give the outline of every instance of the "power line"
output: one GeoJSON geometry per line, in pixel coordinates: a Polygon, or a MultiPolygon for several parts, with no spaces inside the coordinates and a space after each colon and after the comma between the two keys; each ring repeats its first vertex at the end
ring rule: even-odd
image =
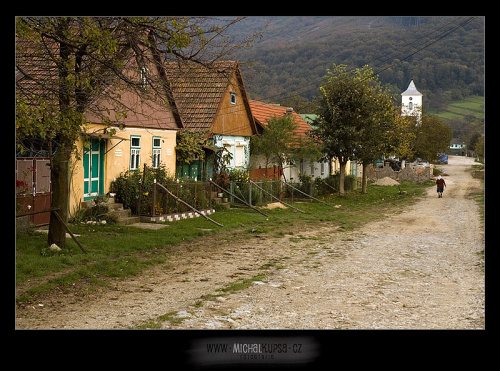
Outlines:
{"type": "MultiPolygon", "coordinates": [[[[458,21],[464,17],[459,17],[427,33],[423,36],[404,45],[387,56],[375,59],[370,63],[372,64],[380,60],[384,61],[392,59],[398,59],[402,61],[409,59],[412,56],[432,45],[469,23],[477,17],[471,17],[468,19],[459,23],[449,30],[440,32],[437,36],[433,36],[431,40],[426,40],[422,43],[420,43],[421,40],[437,32],[437,31],[447,27],[451,24],[458,21]],[[411,47],[412,50],[403,50],[411,47]]],[[[299,91],[306,92],[318,86],[317,82],[312,82],[298,88],[275,94],[265,96],[260,100],[270,100],[285,95],[298,92],[299,91]]],[[[373,74],[378,74],[392,67],[392,65],[390,65],[377,71],[373,74]]],[[[353,68],[347,72],[352,72],[355,68],[353,68]]],[[[290,95],[290,97],[296,96],[298,95],[290,95]]]]}
{"type": "MultiPolygon", "coordinates": [[[[438,42],[447,36],[471,22],[478,17],[471,17],[465,20],[462,20],[463,16],[453,20],[428,32],[423,36],[409,42],[396,50],[387,56],[372,60],[372,64],[380,60],[385,61],[392,59],[397,59],[401,62],[406,60],[425,49],[438,42]],[[451,29],[445,30],[449,25],[456,23],[451,29]],[[432,38],[427,40],[427,36],[432,38]],[[436,33],[437,35],[430,37],[436,33]],[[406,50],[410,48],[412,50],[406,50]]],[[[318,82],[312,82],[308,84],[286,92],[266,96],[258,100],[263,101],[268,101],[284,95],[285,94],[290,94],[289,97],[298,96],[298,91],[306,92],[312,89],[318,88],[318,82]]],[[[228,107],[229,112],[225,113],[219,111],[217,115],[221,116],[246,111],[244,104],[242,109],[236,110],[232,107],[228,107]]],[[[376,75],[394,66],[391,64],[389,66],[379,69],[372,74],[376,75]]],[[[354,71],[356,68],[352,68],[346,72],[348,73],[354,71]]],[[[241,89],[244,87],[238,85],[241,89]]]]}

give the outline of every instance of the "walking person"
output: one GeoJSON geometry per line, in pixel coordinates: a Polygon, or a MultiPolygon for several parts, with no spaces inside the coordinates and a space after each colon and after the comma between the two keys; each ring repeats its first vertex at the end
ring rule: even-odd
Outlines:
{"type": "Polygon", "coordinates": [[[446,184],[443,178],[439,175],[436,181],[437,188],[438,198],[442,198],[444,189],[445,186],[446,188],[446,184]]]}

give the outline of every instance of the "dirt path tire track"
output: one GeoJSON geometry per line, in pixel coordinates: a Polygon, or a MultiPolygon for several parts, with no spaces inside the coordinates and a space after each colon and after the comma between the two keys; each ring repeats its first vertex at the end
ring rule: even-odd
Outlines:
{"type": "Polygon", "coordinates": [[[400,213],[352,232],[339,232],[329,227],[321,227],[292,236],[276,237],[252,235],[235,243],[233,239],[225,240],[223,236],[212,236],[207,243],[192,243],[188,250],[174,256],[165,264],[146,271],[134,278],[112,281],[113,289],[84,296],[73,294],[46,297],[39,302],[17,309],[16,328],[136,328],[165,314],[175,312],[185,316],[181,323],[161,322],[162,328],[459,328],[484,328],[484,274],[480,266],[478,252],[484,248],[476,202],[467,196],[480,188],[479,181],[471,177],[469,159],[450,157],[450,165],[443,167],[448,186],[442,199],[438,199],[433,187],[427,197],[400,213]],[[225,296],[216,290],[241,278],[249,278],[264,273],[267,277],[245,289],[225,296]]]}

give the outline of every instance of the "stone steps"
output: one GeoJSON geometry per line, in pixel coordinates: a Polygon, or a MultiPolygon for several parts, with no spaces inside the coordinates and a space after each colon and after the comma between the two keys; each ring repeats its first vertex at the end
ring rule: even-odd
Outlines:
{"type": "MultiPolygon", "coordinates": [[[[116,203],[114,197],[110,197],[107,199],[108,213],[110,215],[114,215],[118,218],[117,223],[121,225],[127,225],[140,222],[140,216],[131,216],[131,209],[124,209],[122,203],[116,203]]],[[[87,200],[82,202],[82,207],[91,207],[95,205],[94,200],[87,200]]]]}
{"type": "Polygon", "coordinates": [[[212,200],[214,200],[216,204],[225,206],[225,207],[229,209],[231,205],[227,198],[221,198],[217,196],[217,192],[212,192],[212,200]]]}
{"type": "Polygon", "coordinates": [[[108,200],[108,214],[115,215],[118,219],[118,224],[123,225],[127,225],[140,222],[140,216],[131,216],[131,209],[124,209],[122,203],[116,203],[114,197],[110,197],[108,200]]]}

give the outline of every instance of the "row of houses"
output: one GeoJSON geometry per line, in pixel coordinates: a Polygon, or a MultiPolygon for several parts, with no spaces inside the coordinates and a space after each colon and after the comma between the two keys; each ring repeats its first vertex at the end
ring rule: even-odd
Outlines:
{"type": "MultiPolygon", "coordinates": [[[[292,114],[298,126],[296,135],[304,136],[312,127],[291,108],[250,100],[246,91],[240,67],[238,61],[218,61],[208,67],[198,63],[164,63],[164,69],[171,93],[169,104],[152,101],[145,102],[135,91],[126,91],[119,95],[125,107],[135,107],[124,116],[113,111],[111,105],[107,108],[109,117],[119,117],[112,124],[89,112],[85,117],[90,124],[85,127],[86,141],[82,138],[76,145],[78,154],[72,158],[70,169],[69,215],[74,214],[80,207],[82,202],[108,193],[112,181],[122,172],[139,170],[146,164],[154,168],[163,165],[172,173],[180,177],[188,177],[200,179],[213,177],[213,162],[194,159],[188,164],[176,160],[176,136],[182,130],[207,133],[212,143],[204,148],[208,156],[224,147],[232,156],[227,168],[249,169],[251,156],[250,138],[264,131],[270,117],[292,114]]],[[[252,162],[252,175],[256,177],[266,174],[271,177],[284,177],[291,180],[298,180],[300,174],[316,177],[326,177],[337,170],[336,163],[301,162],[285,169],[263,169],[263,164],[257,160],[252,162]]],[[[153,70],[137,66],[137,76],[147,89],[148,76],[153,70]]],[[[23,84],[23,76],[16,71],[16,84],[23,84]]],[[[356,174],[356,164],[347,171],[356,174]]],[[[20,170],[16,168],[18,180],[23,177],[20,170]]],[[[99,102],[105,107],[106,102],[99,102]]]]}

